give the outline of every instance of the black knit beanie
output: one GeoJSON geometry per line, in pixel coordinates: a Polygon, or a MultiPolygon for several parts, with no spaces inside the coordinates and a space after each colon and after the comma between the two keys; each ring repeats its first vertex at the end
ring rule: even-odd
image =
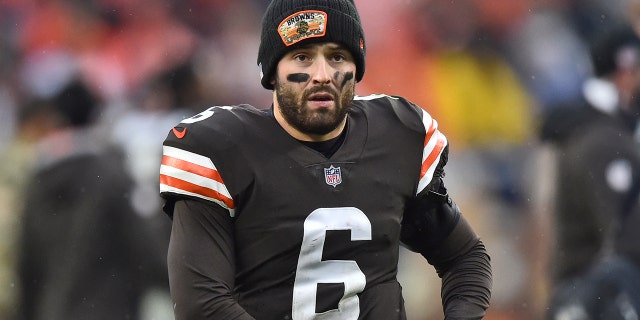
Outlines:
{"type": "Polygon", "coordinates": [[[347,48],[354,56],[356,67],[356,82],[361,80],[365,70],[365,54],[366,50],[363,31],[359,15],[353,0],[272,0],[267,8],[262,20],[262,30],[257,62],[260,69],[261,83],[266,89],[273,90],[273,86],[270,82],[280,59],[285,53],[301,45],[322,42],[332,42],[339,43],[347,48]]]}

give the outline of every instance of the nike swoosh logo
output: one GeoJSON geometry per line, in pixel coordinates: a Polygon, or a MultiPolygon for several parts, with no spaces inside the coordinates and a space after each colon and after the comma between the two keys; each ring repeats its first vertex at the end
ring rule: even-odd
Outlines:
{"type": "Polygon", "coordinates": [[[177,128],[173,128],[172,130],[174,134],[178,139],[182,139],[185,136],[186,132],[186,128],[180,128],[183,130],[181,131],[178,130],[179,127],[175,127],[177,128]]]}

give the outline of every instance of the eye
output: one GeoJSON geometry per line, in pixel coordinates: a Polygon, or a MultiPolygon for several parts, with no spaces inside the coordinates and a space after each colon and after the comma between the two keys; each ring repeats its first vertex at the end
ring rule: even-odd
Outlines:
{"type": "Polygon", "coordinates": [[[300,62],[306,62],[310,60],[310,57],[306,54],[302,53],[298,53],[293,56],[293,58],[294,60],[300,62]]]}
{"type": "Polygon", "coordinates": [[[342,62],[346,60],[346,56],[344,54],[340,53],[336,53],[332,55],[331,60],[337,62],[342,62]]]}
{"type": "Polygon", "coordinates": [[[329,52],[328,57],[328,59],[336,63],[350,62],[354,61],[354,59],[350,51],[342,47],[338,46],[329,52]]]}

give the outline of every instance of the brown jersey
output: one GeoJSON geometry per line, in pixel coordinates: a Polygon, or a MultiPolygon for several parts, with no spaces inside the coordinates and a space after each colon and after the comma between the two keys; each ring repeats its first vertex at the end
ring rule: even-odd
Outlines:
{"type": "Polygon", "coordinates": [[[433,176],[447,143],[446,139],[428,113],[404,99],[383,95],[356,97],[349,111],[345,138],[339,149],[329,158],[297,141],[283,130],[269,113],[246,105],[229,107],[214,107],[184,121],[169,134],[165,142],[161,171],[161,193],[168,201],[167,213],[171,213],[171,204],[179,199],[198,199],[226,209],[232,223],[236,275],[234,293],[239,304],[257,319],[404,319],[404,311],[400,286],[396,279],[401,221],[408,200],[425,191],[433,176]]]}

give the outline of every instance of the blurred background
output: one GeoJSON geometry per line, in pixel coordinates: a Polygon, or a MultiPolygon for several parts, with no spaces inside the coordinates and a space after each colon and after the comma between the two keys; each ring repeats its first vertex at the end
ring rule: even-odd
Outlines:
{"type": "MultiPolygon", "coordinates": [[[[271,92],[261,88],[256,60],[261,16],[269,0],[1,0],[0,5],[0,207],[0,320],[18,319],[18,307],[28,296],[24,263],[41,263],[39,274],[55,271],[43,267],[64,262],[62,255],[43,263],[25,260],[27,244],[33,252],[47,252],[64,243],[58,238],[73,230],[51,230],[55,225],[28,227],[28,203],[34,202],[32,180],[71,150],[74,139],[57,139],[52,148],[50,137],[69,128],[91,136],[90,153],[119,150],[128,181],[122,190],[105,190],[125,194],[132,213],[145,231],[136,230],[131,240],[146,244],[140,261],[131,262],[142,275],[160,274],[140,284],[138,308],[129,319],[173,319],[166,283],[164,257],[168,236],[168,218],[161,213],[157,183],[162,141],[174,124],[213,105],[251,104],[259,108],[271,107],[271,92]],[[68,85],[80,83],[92,99],[90,119],[74,126],[73,111],[56,115],[56,103],[68,85]],[[40,241],[30,241],[48,232],[53,235],[40,241]]],[[[588,47],[596,32],[613,24],[634,19],[633,0],[357,0],[368,45],[366,73],[356,92],[361,95],[380,93],[404,96],[431,112],[450,141],[451,151],[445,182],[458,205],[482,237],[492,257],[494,276],[492,304],[487,319],[542,319],[549,294],[549,251],[554,242],[549,228],[552,168],[546,166],[548,154],[539,138],[541,123],[548,112],[581,99],[583,83],[593,74],[588,47]]],[[[400,270],[410,320],[441,319],[439,283],[433,269],[419,256],[403,251],[400,270]]],[[[70,184],[79,171],[58,179],[70,184]]],[[[75,190],[70,197],[82,197],[82,190],[75,190]]],[[[71,268],[60,268],[59,272],[70,273],[71,268]]]]}

